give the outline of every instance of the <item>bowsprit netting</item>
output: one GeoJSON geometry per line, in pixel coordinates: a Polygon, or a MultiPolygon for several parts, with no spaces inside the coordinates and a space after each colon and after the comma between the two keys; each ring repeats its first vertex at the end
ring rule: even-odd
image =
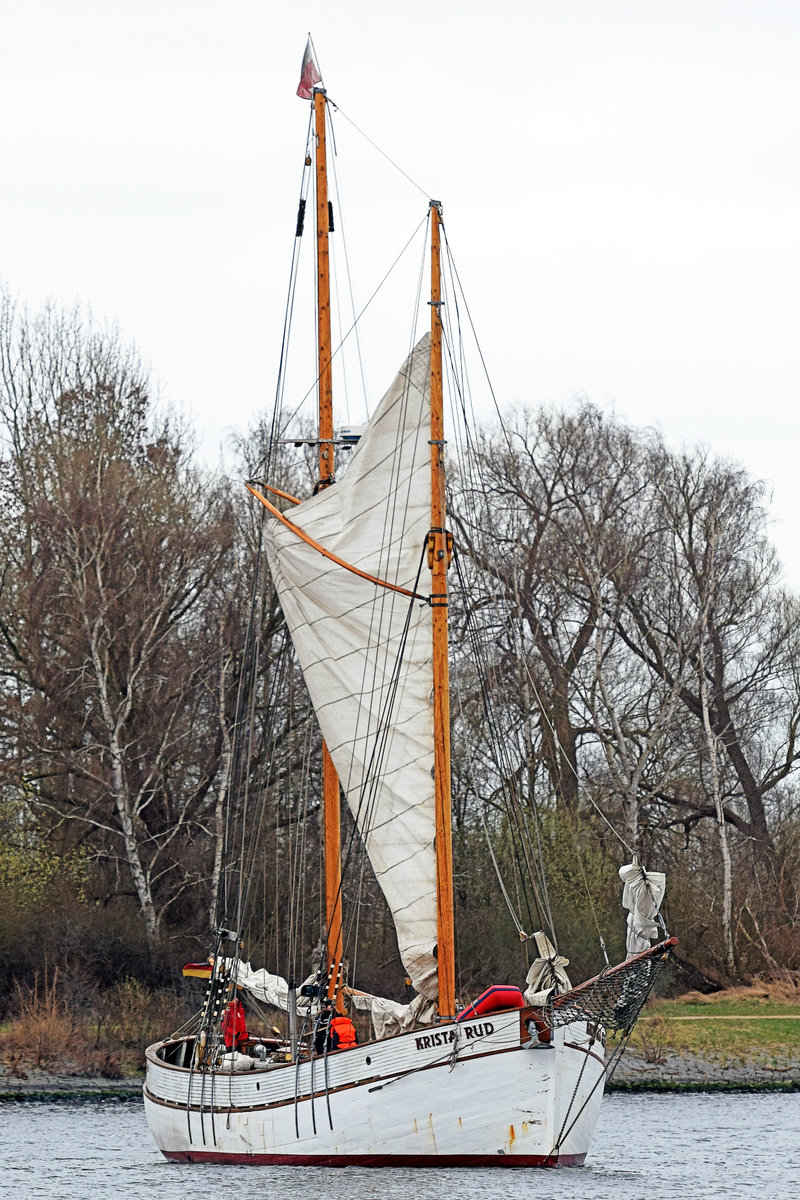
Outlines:
{"type": "Polygon", "coordinates": [[[544,1021],[553,1028],[569,1024],[575,1021],[588,1020],[605,1029],[606,1033],[619,1032],[630,1033],[655,983],[671,956],[672,948],[677,942],[677,938],[670,938],[569,991],[554,997],[550,1005],[543,1013],[544,1021]]]}

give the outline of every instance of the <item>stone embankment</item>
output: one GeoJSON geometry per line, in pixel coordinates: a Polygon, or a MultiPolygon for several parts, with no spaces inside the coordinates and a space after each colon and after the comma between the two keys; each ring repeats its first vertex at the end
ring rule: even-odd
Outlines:
{"type": "Polygon", "coordinates": [[[10,1072],[0,1065],[0,1101],[18,1100],[71,1101],[75,1102],[88,1100],[101,1101],[141,1099],[143,1077],[129,1077],[118,1079],[108,1079],[70,1074],[57,1074],[31,1068],[27,1068],[22,1074],[10,1072]]]}
{"type": "Polygon", "coordinates": [[[657,1056],[647,1055],[630,1048],[623,1055],[607,1090],[630,1091],[779,1090],[800,1091],[800,1056],[756,1052],[746,1057],[704,1056],[685,1050],[678,1051],[666,1049],[657,1056]]]}

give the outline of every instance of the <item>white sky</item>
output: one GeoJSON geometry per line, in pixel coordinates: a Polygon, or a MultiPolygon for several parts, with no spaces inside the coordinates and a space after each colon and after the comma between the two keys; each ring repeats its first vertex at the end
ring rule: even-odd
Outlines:
{"type": "MultiPolygon", "coordinates": [[[[800,5],[794,0],[560,0],[494,5],[467,0],[383,7],[360,0],[300,4],[154,0],[122,5],[114,0],[29,0],[4,12],[0,54],[0,278],[28,304],[82,302],[138,344],[166,398],[191,416],[211,463],[227,430],[242,430],[271,404],[309,107],[294,96],[307,30],[312,30],[329,96],[444,207],[448,232],[500,402],[563,403],[580,394],[636,425],[658,424],[673,445],[702,441],[771,483],[774,536],[793,586],[800,588],[800,482],[795,462],[800,424],[800,155],[800,5]]],[[[426,199],[375,156],[339,113],[335,128],[357,304],[362,304],[426,210],[426,199]]],[[[402,317],[376,318],[363,334],[369,394],[376,401],[405,353],[409,334],[402,317]]]]}

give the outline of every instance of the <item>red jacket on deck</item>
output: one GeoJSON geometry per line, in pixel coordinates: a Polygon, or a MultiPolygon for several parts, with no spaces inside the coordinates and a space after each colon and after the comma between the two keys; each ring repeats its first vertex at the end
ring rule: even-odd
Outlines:
{"type": "Polygon", "coordinates": [[[221,1027],[224,1044],[227,1050],[238,1049],[241,1042],[245,1041],[248,1035],[247,1031],[245,1011],[239,999],[233,999],[226,1007],[222,1019],[221,1027]]]}

